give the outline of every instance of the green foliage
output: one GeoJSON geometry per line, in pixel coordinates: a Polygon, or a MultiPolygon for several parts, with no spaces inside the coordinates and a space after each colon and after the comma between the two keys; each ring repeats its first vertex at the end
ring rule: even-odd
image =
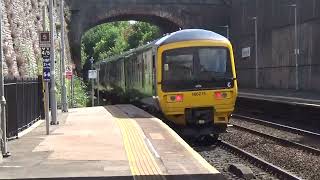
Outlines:
{"type": "MultiPolygon", "coordinates": [[[[137,47],[153,40],[157,38],[161,37],[159,28],[144,22],[139,22],[132,24],[128,22],[114,22],[100,25],[93,28],[86,32],[82,38],[81,55],[81,61],[83,68],[82,74],[84,82],[89,82],[87,78],[87,72],[91,68],[91,64],[88,58],[93,57],[96,62],[102,60],[106,59],[112,56],[118,55],[124,52],[137,47]]],[[[89,90],[90,85],[89,83],[87,87],[80,78],[75,78],[75,95],[74,100],[76,104],[76,107],[82,107],[87,105],[89,99],[87,92],[91,91],[89,90]]]]}
{"type": "Polygon", "coordinates": [[[152,26],[149,24],[144,22],[141,22],[133,24],[130,30],[131,30],[129,33],[128,40],[129,48],[132,49],[142,45],[155,39],[159,37],[160,37],[160,30],[156,26],[152,26]]]}
{"type": "Polygon", "coordinates": [[[89,66],[84,64],[86,64],[88,60],[92,55],[96,61],[102,60],[112,56],[121,54],[123,52],[137,47],[155,39],[160,37],[160,32],[159,28],[148,23],[143,22],[139,22],[132,24],[128,22],[115,22],[113,23],[103,24],[91,29],[83,36],[82,41],[82,65],[85,65],[84,69],[85,69],[89,66]]]}
{"type": "MultiPolygon", "coordinates": [[[[87,90],[87,86],[85,84],[82,79],[76,76],[74,76],[74,94],[73,101],[74,107],[78,107],[76,108],[82,107],[86,107],[87,104],[89,100],[89,97],[86,91],[87,90]]],[[[70,91],[69,90],[68,99],[69,103],[68,101],[69,107],[72,103],[71,104],[72,97],[71,99],[72,95],[70,91]]],[[[68,82],[68,86],[70,89],[71,83],[70,81],[66,81],[68,82]]]]}

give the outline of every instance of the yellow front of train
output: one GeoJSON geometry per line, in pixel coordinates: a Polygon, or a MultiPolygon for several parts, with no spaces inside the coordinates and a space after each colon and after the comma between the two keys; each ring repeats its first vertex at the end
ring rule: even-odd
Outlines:
{"type": "Polygon", "coordinates": [[[172,42],[159,46],[157,53],[157,92],[160,106],[163,113],[169,120],[190,130],[190,135],[193,136],[197,135],[218,134],[225,131],[231,115],[234,109],[238,91],[237,87],[236,72],[233,51],[231,43],[226,38],[212,38],[196,40],[197,39],[182,41],[180,40],[176,42],[172,42]]]}

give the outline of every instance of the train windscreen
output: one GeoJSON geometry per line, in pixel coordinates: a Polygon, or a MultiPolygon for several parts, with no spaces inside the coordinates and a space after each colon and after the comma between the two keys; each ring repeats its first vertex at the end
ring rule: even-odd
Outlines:
{"type": "Polygon", "coordinates": [[[163,53],[162,70],[162,87],[163,91],[169,92],[178,91],[186,91],[201,90],[214,89],[229,88],[233,87],[233,80],[231,63],[230,54],[228,49],[223,47],[191,47],[189,48],[183,48],[168,50],[163,53]]]}

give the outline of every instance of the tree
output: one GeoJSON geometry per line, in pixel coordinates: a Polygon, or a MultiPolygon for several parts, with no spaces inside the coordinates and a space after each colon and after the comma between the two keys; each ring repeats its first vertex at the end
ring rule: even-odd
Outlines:
{"type": "Polygon", "coordinates": [[[137,47],[153,40],[160,37],[160,32],[159,28],[148,23],[142,22],[138,22],[134,24],[130,24],[129,22],[114,22],[100,25],[91,29],[85,33],[82,39],[82,43],[81,62],[83,66],[83,75],[85,80],[86,78],[87,72],[91,65],[87,58],[92,56],[95,60],[95,62],[106,59],[113,56],[118,55],[126,51],[137,47]]]}
{"type": "Polygon", "coordinates": [[[147,43],[160,37],[160,31],[158,27],[148,24],[150,23],[143,22],[139,22],[134,24],[133,24],[131,28],[131,31],[129,32],[128,39],[129,48],[132,49],[147,43]]]}

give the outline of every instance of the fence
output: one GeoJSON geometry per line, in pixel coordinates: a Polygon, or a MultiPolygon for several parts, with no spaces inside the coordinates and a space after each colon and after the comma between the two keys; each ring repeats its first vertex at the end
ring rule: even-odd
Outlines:
{"type": "Polygon", "coordinates": [[[43,97],[42,90],[43,88],[41,78],[29,78],[25,79],[5,79],[5,96],[7,103],[7,138],[13,138],[18,136],[18,133],[31,125],[38,120],[43,116],[44,108],[42,101],[43,97]]]}

